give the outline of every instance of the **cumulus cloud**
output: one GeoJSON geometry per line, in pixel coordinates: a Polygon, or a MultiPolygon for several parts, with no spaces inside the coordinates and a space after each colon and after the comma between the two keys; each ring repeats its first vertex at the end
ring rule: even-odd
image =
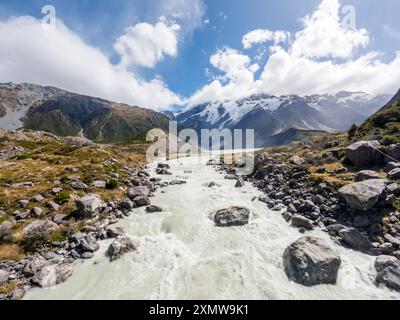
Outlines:
{"type": "MultiPolygon", "coordinates": [[[[135,105],[157,109],[163,109],[180,102],[180,98],[173,92],[159,79],[147,81],[136,74],[129,71],[121,65],[115,65],[111,63],[107,56],[98,49],[87,44],[75,33],[68,29],[59,18],[57,22],[57,27],[53,29],[43,28],[41,21],[28,16],[13,18],[0,23],[0,82],[6,82],[10,81],[18,83],[25,82],[56,86],[71,91],[135,105]]],[[[174,46],[164,45],[161,50],[162,54],[175,54],[174,46]]],[[[139,60],[138,63],[150,65],[154,62],[139,60]]],[[[151,58],[156,60],[160,58],[160,52],[151,58]]],[[[164,29],[161,25],[157,28],[164,29]]]]}
{"type": "Polygon", "coordinates": [[[154,68],[157,62],[162,61],[166,55],[176,58],[178,41],[177,36],[181,26],[175,23],[170,25],[165,21],[160,21],[154,25],[147,23],[139,23],[129,28],[126,33],[118,38],[114,46],[115,50],[121,55],[121,63],[125,66],[133,65],[143,67],[154,68]]]}
{"type": "Polygon", "coordinates": [[[329,57],[336,58],[347,58],[351,57],[356,49],[360,47],[366,47],[369,43],[369,36],[366,29],[352,29],[345,26],[341,23],[340,8],[340,4],[338,0],[324,0],[313,14],[302,19],[304,29],[295,34],[296,39],[291,48],[292,54],[296,56],[303,56],[311,58],[325,58],[329,57]]]}
{"type": "Polygon", "coordinates": [[[210,61],[213,67],[217,69],[224,74],[213,81],[194,94],[188,101],[189,104],[195,104],[207,101],[219,100],[227,98],[238,98],[247,94],[254,82],[254,74],[259,68],[258,64],[251,64],[251,59],[247,56],[234,49],[226,47],[226,48],[218,50],[215,54],[211,56],[210,61]]]}
{"type": "MultiPolygon", "coordinates": [[[[258,79],[254,79],[254,70],[249,57],[241,59],[247,63],[237,63],[238,57],[230,55],[225,55],[224,65],[230,68],[221,67],[221,64],[211,63],[224,74],[196,92],[187,102],[192,103],[200,103],[213,100],[236,99],[238,95],[245,96],[258,93],[280,94],[297,94],[301,95],[331,93],[336,93],[341,90],[356,91],[363,91],[374,94],[387,93],[393,93],[398,90],[400,81],[400,52],[397,52],[395,58],[387,63],[382,61],[383,52],[367,51],[370,38],[367,30],[347,27],[342,21],[341,10],[339,0],[323,0],[315,11],[301,20],[302,29],[295,34],[289,42],[282,36],[288,32],[279,33],[282,37],[276,39],[276,31],[264,30],[255,30],[243,36],[243,45],[246,50],[256,44],[273,41],[268,49],[269,56],[258,79]],[[245,81],[239,81],[231,75],[246,74],[245,81]]],[[[240,52],[230,49],[237,55],[241,56],[240,52]]]]}
{"type": "Polygon", "coordinates": [[[273,31],[266,29],[257,29],[248,33],[243,37],[242,41],[244,49],[250,49],[253,45],[258,44],[260,44],[269,41],[274,41],[274,44],[279,44],[279,43],[288,41],[290,38],[290,32],[282,31],[273,31]]]}

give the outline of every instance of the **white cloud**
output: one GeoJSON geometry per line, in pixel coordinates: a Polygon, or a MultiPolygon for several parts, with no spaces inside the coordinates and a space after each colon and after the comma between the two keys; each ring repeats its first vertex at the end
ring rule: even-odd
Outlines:
{"type": "Polygon", "coordinates": [[[0,23],[0,82],[6,82],[10,81],[18,83],[25,82],[56,86],[71,91],[135,105],[157,109],[167,108],[172,104],[179,103],[180,99],[176,94],[169,90],[161,80],[157,79],[146,81],[137,75],[128,71],[123,66],[112,64],[107,57],[98,49],[87,44],[75,33],[70,30],[58,19],[57,29],[44,29],[40,21],[30,17],[17,17],[0,23]]]}
{"type": "Polygon", "coordinates": [[[205,101],[219,100],[229,98],[238,98],[246,94],[250,89],[254,82],[254,74],[260,67],[256,64],[251,64],[250,58],[231,48],[219,49],[210,59],[210,63],[214,66],[213,67],[221,71],[224,75],[216,79],[209,84],[205,86],[191,97],[188,101],[188,104],[196,104],[205,101]],[[225,85],[222,83],[228,83],[225,85]]]}
{"type": "Polygon", "coordinates": [[[205,13],[205,7],[202,0],[148,0],[151,4],[152,11],[156,14],[156,19],[160,16],[164,16],[175,21],[179,21],[182,30],[181,34],[188,35],[203,24],[203,17],[205,13]]]}
{"type": "Polygon", "coordinates": [[[114,47],[121,57],[121,62],[124,66],[128,66],[132,64],[141,67],[154,68],[157,62],[162,61],[166,55],[176,58],[178,41],[177,36],[181,26],[177,24],[168,24],[163,17],[159,22],[154,25],[147,23],[139,23],[129,28],[124,35],[120,36],[115,43],[114,47]]]}
{"type": "Polygon", "coordinates": [[[276,41],[275,32],[261,29],[249,33],[242,39],[245,50],[258,42],[274,41],[269,48],[269,57],[258,79],[254,79],[254,71],[249,57],[240,59],[247,63],[236,63],[240,60],[229,55],[224,58],[230,60],[222,64],[211,63],[223,73],[219,78],[199,90],[189,99],[187,103],[199,103],[215,100],[233,99],[257,93],[282,94],[296,94],[303,95],[319,93],[336,93],[341,90],[356,91],[363,91],[374,94],[387,93],[394,93],[398,90],[400,82],[400,51],[392,61],[386,62],[381,61],[383,53],[366,50],[370,40],[367,30],[363,29],[350,29],[341,23],[339,0],[323,0],[315,11],[301,20],[303,28],[298,32],[287,42],[276,41]],[[239,81],[231,75],[244,74],[245,81],[239,81]],[[363,53],[357,52],[359,48],[364,49],[363,53]]]}
{"type": "Polygon", "coordinates": [[[349,28],[344,27],[341,22],[340,9],[340,4],[338,0],[323,0],[316,11],[311,15],[307,16],[302,20],[304,28],[295,35],[295,41],[292,46],[291,50],[293,55],[314,58],[328,57],[337,58],[350,58],[358,47],[366,47],[369,43],[369,38],[367,30],[363,29],[357,29],[353,30],[349,28]]]}
{"type": "Polygon", "coordinates": [[[288,41],[290,38],[290,34],[289,32],[281,31],[273,31],[266,29],[258,29],[250,32],[245,35],[242,40],[243,45],[244,49],[250,49],[253,45],[258,44],[260,44],[269,41],[273,41],[275,45],[276,44],[280,44],[279,43],[288,41]]]}

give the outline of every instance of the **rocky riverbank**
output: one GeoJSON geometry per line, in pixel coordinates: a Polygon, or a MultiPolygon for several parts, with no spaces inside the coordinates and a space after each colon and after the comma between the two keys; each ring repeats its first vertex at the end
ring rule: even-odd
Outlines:
{"type": "MultiPolygon", "coordinates": [[[[292,152],[270,149],[255,155],[255,170],[252,175],[245,177],[235,176],[236,164],[228,164],[223,161],[219,164],[227,173],[226,179],[237,179],[238,188],[243,184],[243,178],[264,192],[265,196],[259,198],[258,200],[266,203],[267,207],[276,211],[284,209],[282,216],[292,227],[297,228],[302,235],[317,227],[328,233],[335,242],[345,247],[378,257],[376,264],[378,275],[376,281],[396,290],[400,290],[400,216],[398,205],[400,190],[397,173],[400,165],[390,159],[384,159],[377,150],[380,146],[375,142],[358,142],[347,147],[333,148],[329,142],[322,147],[314,141],[314,145],[305,143],[297,144],[297,150],[308,150],[301,158],[292,152]],[[326,168],[336,168],[331,170],[326,168]]],[[[295,259],[298,264],[304,263],[308,265],[307,274],[312,279],[298,279],[295,272],[289,271],[288,276],[298,282],[308,284],[332,283],[336,275],[318,275],[319,269],[312,266],[309,262],[315,260],[312,255],[303,253],[303,258],[295,259]],[[315,272],[318,281],[312,281],[315,272]]],[[[302,240],[302,246],[309,248],[302,251],[314,252],[309,247],[318,247],[318,240],[302,240]]],[[[286,253],[285,264],[288,270],[296,269],[286,253]]],[[[319,245],[322,255],[328,255],[325,245],[319,245]]],[[[392,146],[391,150],[397,150],[397,146],[392,146]]],[[[326,260],[322,265],[326,266],[326,260]]]]}

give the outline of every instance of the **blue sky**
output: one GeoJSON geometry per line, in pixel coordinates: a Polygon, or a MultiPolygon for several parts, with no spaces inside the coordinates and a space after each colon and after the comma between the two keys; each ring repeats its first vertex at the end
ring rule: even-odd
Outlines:
{"type": "MultiPolygon", "coordinates": [[[[183,100],[191,97],[206,85],[217,79],[223,87],[233,81],[226,68],[216,67],[210,64],[210,58],[220,50],[231,49],[236,51],[220,52],[229,60],[243,55],[249,58],[246,68],[253,64],[258,64],[258,70],[249,72],[256,82],[265,71],[264,67],[270,55],[271,44],[257,43],[249,49],[243,49],[242,36],[255,29],[272,30],[284,30],[294,35],[304,27],[300,19],[316,11],[322,0],[244,0],[187,0],[188,5],[184,5],[182,0],[117,0],[113,1],[105,0],[0,0],[0,21],[7,21],[10,17],[31,16],[37,19],[42,19],[41,8],[45,5],[53,5],[57,11],[57,18],[62,20],[68,30],[78,35],[86,45],[100,50],[109,60],[112,65],[118,65],[121,60],[121,54],[115,50],[115,44],[118,38],[125,33],[127,29],[140,23],[147,23],[153,25],[160,21],[160,16],[165,16],[167,27],[175,23],[179,26],[179,31],[174,31],[177,40],[176,49],[173,53],[165,51],[152,67],[145,67],[137,63],[133,66],[127,64],[126,68],[142,81],[151,81],[155,79],[162,79],[163,85],[183,100]],[[260,51],[267,51],[259,61],[255,58],[260,51]],[[184,18],[175,12],[189,13],[184,18]]],[[[318,59],[330,59],[334,63],[343,63],[349,60],[355,60],[365,54],[380,51],[379,62],[390,64],[396,57],[396,51],[400,51],[400,24],[397,19],[400,6],[399,0],[341,0],[339,5],[353,5],[356,10],[356,29],[365,28],[368,32],[368,44],[356,44],[351,55],[337,58],[329,53],[312,58],[318,59]]],[[[298,94],[307,93],[313,88],[294,87],[298,94]]],[[[379,90],[394,90],[393,85],[388,85],[379,90]]],[[[338,88],[342,89],[343,85],[335,84],[332,89],[338,88]]],[[[121,96],[121,101],[129,102],[126,98],[121,96]]],[[[225,93],[218,94],[214,97],[223,97],[225,93]]],[[[315,90],[326,90],[316,86],[315,90]]],[[[51,79],[42,81],[50,84],[51,79]]],[[[61,85],[59,80],[53,85],[61,85]]],[[[40,79],[47,79],[44,74],[40,79]]],[[[171,99],[171,105],[176,102],[171,99]]],[[[227,93],[226,98],[232,97],[227,93]]],[[[199,101],[204,98],[193,99],[199,101]]]]}

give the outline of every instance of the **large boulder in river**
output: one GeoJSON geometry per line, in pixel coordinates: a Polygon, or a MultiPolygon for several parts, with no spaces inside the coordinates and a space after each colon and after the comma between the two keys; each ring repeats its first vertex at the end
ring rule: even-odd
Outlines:
{"type": "Polygon", "coordinates": [[[374,265],[377,272],[381,272],[382,271],[386,268],[392,266],[396,267],[400,267],[400,261],[395,257],[391,256],[381,255],[376,258],[374,265]]]}
{"type": "Polygon", "coordinates": [[[99,245],[94,237],[88,234],[80,232],[78,232],[71,236],[70,241],[74,243],[78,252],[79,251],[80,254],[87,252],[93,253],[94,252],[98,250],[99,250],[100,246],[99,245]]]}
{"type": "Polygon", "coordinates": [[[381,283],[386,285],[388,287],[395,290],[400,291],[400,264],[393,264],[384,268],[380,271],[378,271],[377,277],[376,279],[377,283],[381,283]]]}
{"type": "Polygon", "coordinates": [[[283,256],[283,260],[285,271],[289,279],[306,286],[311,286],[323,284],[336,284],[338,275],[339,268],[341,264],[341,260],[328,245],[326,242],[321,239],[312,237],[303,237],[290,245],[285,251],[283,256]]]}
{"type": "Polygon", "coordinates": [[[84,217],[85,218],[91,218],[99,213],[103,209],[104,205],[104,204],[100,196],[94,194],[90,194],[76,200],[76,205],[80,216],[84,217]]]}
{"type": "Polygon", "coordinates": [[[215,215],[214,220],[216,226],[221,227],[240,226],[245,225],[249,223],[250,210],[248,208],[242,207],[230,207],[228,208],[222,209],[218,211],[215,215]]]}
{"type": "Polygon", "coordinates": [[[128,236],[124,235],[120,235],[113,241],[109,248],[107,253],[110,258],[110,261],[114,261],[118,259],[123,255],[127,253],[136,249],[136,246],[134,242],[128,236]]]}
{"type": "Polygon", "coordinates": [[[341,196],[345,199],[348,205],[352,208],[357,210],[366,211],[373,208],[378,202],[383,195],[386,188],[387,180],[381,179],[372,179],[347,185],[343,187],[338,191],[341,196]]]}
{"type": "Polygon", "coordinates": [[[366,166],[375,164],[380,163],[383,159],[382,154],[378,151],[381,146],[378,141],[359,141],[351,145],[346,148],[346,152],[347,156],[351,163],[357,166],[366,166]]]}

